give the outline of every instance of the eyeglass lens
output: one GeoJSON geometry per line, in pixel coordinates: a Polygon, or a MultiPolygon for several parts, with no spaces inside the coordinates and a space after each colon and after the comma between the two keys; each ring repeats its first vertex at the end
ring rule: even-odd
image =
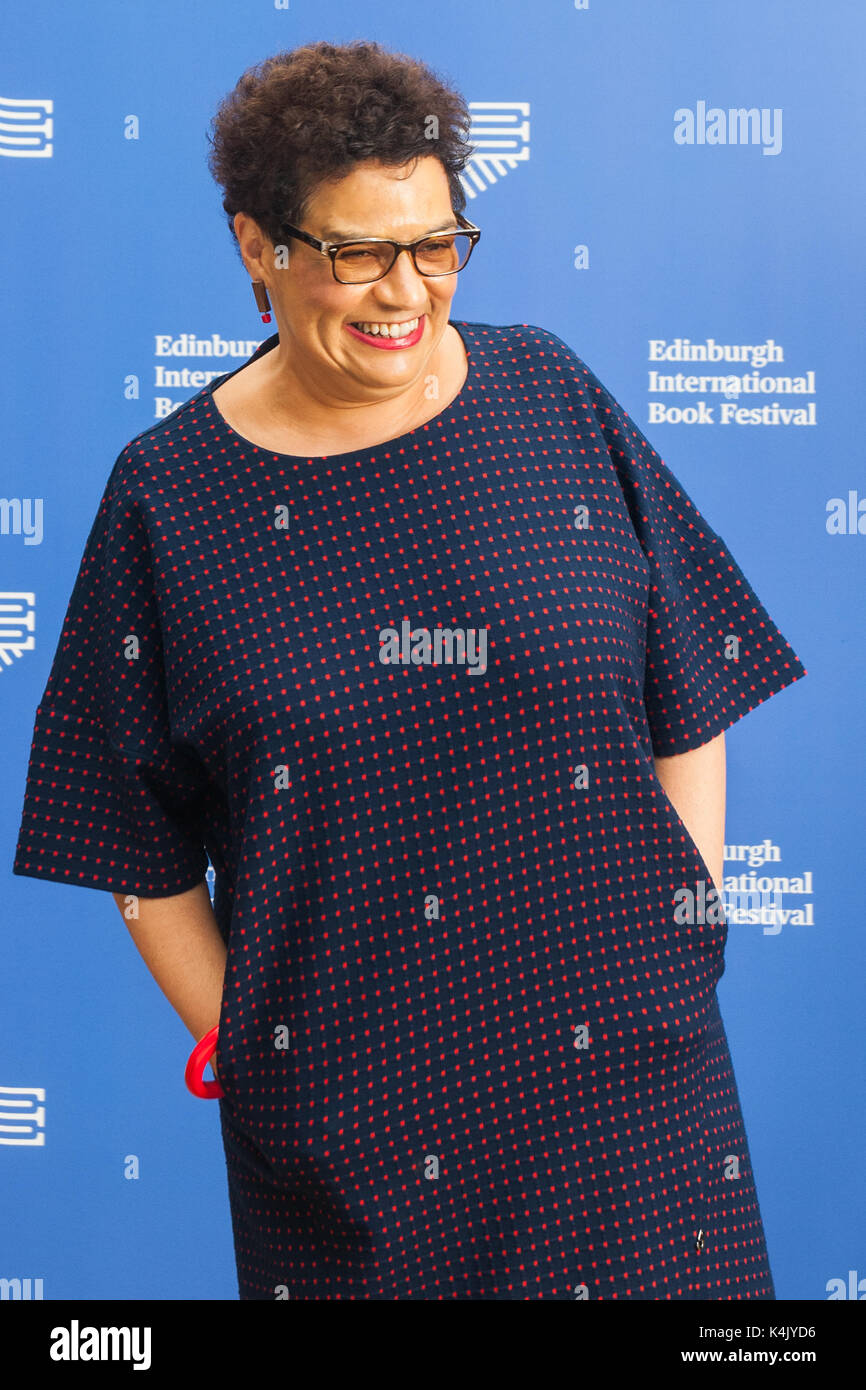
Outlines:
{"type": "MultiPolygon", "coordinates": [[[[357,242],[342,247],[334,256],[335,270],[342,283],[364,283],[380,278],[389,271],[395,260],[396,250],[388,244],[357,242]]],[[[454,273],[464,266],[471,250],[471,239],[465,231],[427,238],[415,248],[415,262],[420,273],[433,276],[454,273]]]]}

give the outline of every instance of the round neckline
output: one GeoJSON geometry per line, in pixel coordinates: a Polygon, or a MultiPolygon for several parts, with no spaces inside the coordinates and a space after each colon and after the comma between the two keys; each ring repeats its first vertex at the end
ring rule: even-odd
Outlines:
{"type": "Polygon", "coordinates": [[[213,396],[213,391],[252,362],[278,346],[279,334],[275,333],[261,344],[248,360],[235,369],[220,376],[205,387],[219,430],[245,450],[255,452],[270,459],[292,463],[328,463],[371,455],[378,451],[391,450],[420,435],[448,417],[461,403],[473,384],[474,365],[467,334],[462,333],[459,323],[466,327],[468,322],[448,320],[448,324],[455,328],[463,343],[467,359],[467,374],[458,393],[443,410],[409,431],[371,446],[366,446],[328,455],[298,455],[284,454],[253,442],[238,432],[223,416],[213,396]]]}

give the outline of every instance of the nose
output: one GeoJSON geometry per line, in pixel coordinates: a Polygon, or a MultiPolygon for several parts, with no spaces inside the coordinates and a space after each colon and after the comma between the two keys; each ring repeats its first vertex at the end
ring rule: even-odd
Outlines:
{"type": "Polygon", "coordinates": [[[378,286],[391,288],[401,301],[405,301],[407,307],[415,307],[427,302],[426,278],[416,269],[409,249],[401,249],[387,274],[379,280],[378,286]]]}

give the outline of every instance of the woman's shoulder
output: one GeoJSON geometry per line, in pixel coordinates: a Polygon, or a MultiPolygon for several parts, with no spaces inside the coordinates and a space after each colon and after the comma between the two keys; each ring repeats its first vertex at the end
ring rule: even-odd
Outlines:
{"type": "Polygon", "coordinates": [[[557,344],[567,351],[571,351],[567,344],[553,332],[541,325],[529,323],[494,324],[480,321],[452,320],[457,326],[465,328],[480,339],[524,345],[529,349],[543,348],[549,343],[557,344]]]}
{"type": "Polygon", "coordinates": [[[578,370],[594,383],[598,381],[583,360],[566,340],[547,327],[531,323],[517,323],[498,325],[482,322],[457,320],[455,324],[468,330],[479,346],[501,352],[506,351],[518,363],[521,358],[532,363],[547,361],[549,365],[556,364],[578,370]]]}
{"type": "Polygon", "coordinates": [[[117,454],[110,478],[117,491],[135,491],[143,480],[159,485],[166,479],[177,480],[190,465],[197,469],[212,452],[209,435],[215,409],[210,402],[210,387],[204,387],[164,417],[145,427],[127,441],[117,454]]]}
{"type": "Polygon", "coordinates": [[[600,379],[567,341],[552,330],[539,324],[521,323],[498,325],[471,321],[464,324],[457,324],[468,330],[476,346],[484,355],[493,354],[497,372],[512,372],[528,381],[532,380],[548,394],[560,394],[564,391],[572,401],[575,390],[582,394],[593,407],[609,408],[613,399],[600,379]]]}

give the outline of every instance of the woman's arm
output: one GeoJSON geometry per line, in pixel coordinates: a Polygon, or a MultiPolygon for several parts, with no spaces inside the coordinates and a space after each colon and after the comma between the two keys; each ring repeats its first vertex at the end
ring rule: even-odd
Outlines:
{"type": "Polygon", "coordinates": [[[666,793],[699,849],[713,878],[713,882],[721,895],[723,882],[726,782],[725,736],[723,732],[709,742],[697,748],[674,756],[654,758],[655,772],[666,793]]]}
{"type": "Polygon", "coordinates": [[[113,893],[114,898],[140,953],[157,983],[197,1041],[217,1023],[219,1019],[227,951],[214,916],[207,885],[204,880],[189,891],[168,897],[146,898],[131,894],[113,893]],[[138,917],[127,915],[134,909],[128,898],[134,898],[138,917]]]}

